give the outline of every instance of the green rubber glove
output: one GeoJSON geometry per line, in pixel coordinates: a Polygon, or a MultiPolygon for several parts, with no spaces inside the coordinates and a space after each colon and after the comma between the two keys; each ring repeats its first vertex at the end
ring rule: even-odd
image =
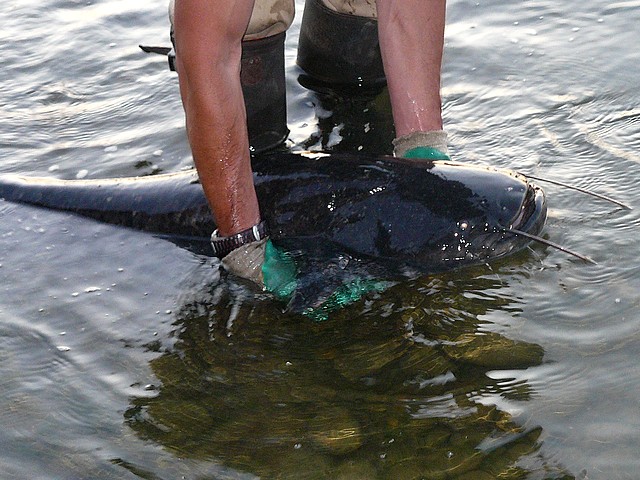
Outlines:
{"type": "MultiPolygon", "coordinates": [[[[287,252],[273,244],[268,238],[258,242],[254,242],[243,246],[233,251],[222,259],[222,265],[226,270],[235,275],[251,281],[272,294],[279,300],[288,303],[295,294],[300,282],[298,278],[299,270],[295,260],[305,261],[302,253],[295,258],[287,252]]],[[[351,278],[338,286],[324,301],[312,307],[307,307],[298,312],[316,321],[326,320],[330,312],[337,310],[357,301],[369,292],[381,291],[389,287],[393,283],[374,279],[351,278]]],[[[322,279],[321,271],[317,273],[316,278],[322,279]]]]}
{"type": "Polygon", "coordinates": [[[312,308],[308,308],[300,313],[316,321],[323,321],[327,319],[329,314],[359,300],[365,295],[371,292],[380,292],[385,290],[391,286],[393,282],[381,280],[367,279],[355,279],[341,285],[320,305],[312,308]]]}
{"type": "Polygon", "coordinates": [[[262,266],[263,282],[264,288],[280,300],[287,301],[296,289],[297,284],[296,280],[297,270],[294,260],[289,254],[278,248],[269,240],[265,243],[264,258],[262,266]]]}
{"type": "Polygon", "coordinates": [[[393,141],[394,149],[394,155],[398,157],[415,159],[438,160],[450,160],[447,145],[447,133],[441,130],[436,131],[422,132],[413,132],[407,135],[397,138],[393,141]]]}

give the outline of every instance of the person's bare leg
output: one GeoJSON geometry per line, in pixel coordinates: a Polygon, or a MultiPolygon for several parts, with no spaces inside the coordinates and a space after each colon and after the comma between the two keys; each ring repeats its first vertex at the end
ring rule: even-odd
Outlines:
{"type": "Polygon", "coordinates": [[[391,100],[397,138],[415,132],[427,132],[442,129],[440,86],[441,65],[444,39],[445,11],[446,0],[377,0],[380,47],[391,100]]]}
{"type": "Polygon", "coordinates": [[[175,34],[177,69],[179,74],[180,89],[186,116],[187,132],[195,164],[206,196],[212,209],[220,236],[227,236],[251,227],[260,221],[260,213],[254,187],[250,161],[245,107],[240,80],[241,42],[253,9],[254,0],[177,0],[175,7],[175,34]]]}

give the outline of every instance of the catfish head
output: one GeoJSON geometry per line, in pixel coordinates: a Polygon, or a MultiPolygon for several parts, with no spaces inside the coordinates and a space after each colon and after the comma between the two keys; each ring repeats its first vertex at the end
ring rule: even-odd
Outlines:
{"type": "Polygon", "coordinates": [[[341,246],[347,254],[409,265],[427,273],[451,269],[504,256],[522,248],[540,234],[545,223],[547,209],[544,192],[521,175],[507,170],[436,161],[432,162],[378,157],[375,162],[359,160],[357,156],[333,155],[314,164],[296,163],[290,175],[279,166],[280,179],[257,183],[261,205],[275,238],[312,238],[341,246]]]}

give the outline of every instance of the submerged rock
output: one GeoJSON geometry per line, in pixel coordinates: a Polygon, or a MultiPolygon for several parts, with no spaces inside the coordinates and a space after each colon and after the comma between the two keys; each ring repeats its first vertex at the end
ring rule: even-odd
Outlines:
{"type": "Polygon", "coordinates": [[[461,361],[485,368],[494,369],[511,369],[524,368],[541,364],[544,353],[543,348],[536,344],[511,340],[499,334],[491,332],[461,334],[452,344],[444,345],[443,348],[447,355],[455,360],[461,361]]]}
{"type": "Polygon", "coordinates": [[[315,446],[322,450],[333,455],[344,455],[358,450],[363,444],[363,435],[360,425],[347,409],[336,407],[332,407],[322,411],[314,418],[310,421],[309,428],[309,436],[315,446]]]}

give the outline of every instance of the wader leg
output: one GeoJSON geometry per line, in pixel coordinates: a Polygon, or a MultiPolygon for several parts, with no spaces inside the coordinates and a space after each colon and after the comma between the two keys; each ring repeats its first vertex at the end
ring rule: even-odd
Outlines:
{"type": "Polygon", "coordinates": [[[352,85],[366,87],[380,87],[386,83],[379,46],[376,18],[344,13],[328,7],[320,0],[306,0],[299,38],[297,63],[312,79],[318,82],[331,85],[352,85]]]}
{"type": "Polygon", "coordinates": [[[241,81],[247,115],[249,142],[252,153],[259,153],[277,147],[285,141],[289,133],[287,126],[285,72],[284,67],[284,50],[285,32],[272,36],[254,40],[246,40],[242,42],[241,81]]]}

